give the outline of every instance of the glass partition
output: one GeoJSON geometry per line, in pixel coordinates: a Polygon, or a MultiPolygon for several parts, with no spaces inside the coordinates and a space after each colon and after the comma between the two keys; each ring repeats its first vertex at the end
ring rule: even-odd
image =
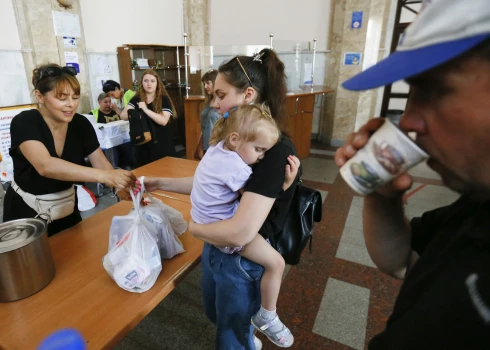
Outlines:
{"type": "MultiPolygon", "coordinates": [[[[314,60],[314,53],[311,42],[305,41],[277,40],[273,39],[273,48],[277,53],[280,59],[284,62],[288,85],[288,90],[292,92],[307,88],[311,88],[312,83],[316,85],[322,85],[325,71],[325,59],[319,59],[316,57],[315,67],[313,66],[314,60]],[[323,65],[317,68],[318,64],[323,65]]],[[[188,63],[187,70],[189,82],[189,95],[203,95],[204,91],[201,79],[202,75],[212,69],[218,69],[220,65],[237,55],[252,55],[256,52],[269,47],[269,45],[246,45],[242,46],[188,46],[188,63]]]]}

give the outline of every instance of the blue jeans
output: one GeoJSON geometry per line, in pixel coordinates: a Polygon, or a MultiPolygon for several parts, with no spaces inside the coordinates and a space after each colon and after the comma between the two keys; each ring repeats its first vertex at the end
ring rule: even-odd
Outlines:
{"type": "Polygon", "coordinates": [[[204,307],[206,315],[217,327],[216,340],[216,349],[221,350],[255,349],[253,338],[253,328],[251,324],[251,317],[260,309],[260,281],[265,268],[237,254],[226,254],[210,244],[205,243],[201,257],[202,267],[202,288],[204,307]]]}

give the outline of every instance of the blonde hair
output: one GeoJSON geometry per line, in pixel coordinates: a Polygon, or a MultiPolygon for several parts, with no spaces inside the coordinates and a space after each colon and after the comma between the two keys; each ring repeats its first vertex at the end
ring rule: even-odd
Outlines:
{"type": "Polygon", "coordinates": [[[264,104],[260,105],[254,104],[241,106],[229,112],[227,117],[222,117],[215,123],[210,140],[210,144],[214,146],[224,140],[226,145],[229,146],[229,138],[234,131],[239,134],[240,139],[246,142],[255,141],[259,134],[265,134],[275,144],[279,139],[281,132],[276,122],[271,115],[269,108],[264,104]]]}

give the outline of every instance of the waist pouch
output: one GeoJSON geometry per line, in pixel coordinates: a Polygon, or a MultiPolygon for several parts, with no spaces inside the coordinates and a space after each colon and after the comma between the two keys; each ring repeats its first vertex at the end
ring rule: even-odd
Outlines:
{"type": "Polygon", "coordinates": [[[40,217],[49,222],[63,218],[73,213],[75,208],[75,190],[74,186],[66,190],[54,193],[41,195],[34,195],[23,191],[13,180],[11,185],[14,191],[18,193],[23,199],[26,204],[39,214],[35,217],[40,217]]]}

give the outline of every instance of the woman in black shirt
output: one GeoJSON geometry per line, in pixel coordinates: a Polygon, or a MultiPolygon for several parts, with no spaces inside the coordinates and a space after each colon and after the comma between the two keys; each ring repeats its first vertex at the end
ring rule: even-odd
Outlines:
{"type": "Polygon", "coordinates": [[[142,166],[167,156],[177,156],[173,142],[173,137],[171,117],[176,118],[175,110],[166,90],[157,74],[154,70],[149,69],[143,72],[139,90],[136,94],[130,101],[121,114],[121,118],[125,120],[129,120],[128,109],[136,109],[140,110],[149,117],[149,121],[152,126],[153,133],[151,141],[142,145],[134,145],[133,150],[136,167],[142,166]]]}
{"type": "MultiPolygon", "coordinates": [[[[72,188],[75,182],[99,182],[121,190],[134,184],[135,177],[131,172],[123,170],[114,170],[101,150],[94,130],[90,122],[83,116],[76,113],[79,104],[80,86],[75,76],[77,71],[72,67],[61,67],[55,64],[48,64],[35,69],[33,75],[34,93],[40,108],[24,111],[13,118],[10,129],[11,135],[10,155],[14,165],[14,181],[6,193],[3,217],[5,221],[34,217],[39,214],[28,204],[20,194],[25,193],[36,195],[54,194],[72,188]],[[89,159],[93,168],[85,166],[85,156],[89,159]]],[[[73,226],[82,220],[75,201],[75,205],[71,214],[48,223],[48,236],[73,226]]]]}
{"type": "MultiPolygon", "coordinates": [[[[253,336],[253,328],[250,324],[250,318],[260,309],[260,282],[264,268],[236,254],[230,255],[223,253],[213,246],[243,246],[251,242],[258,232],[270,241],[282,231],[296,186],[291,186],[284,192],[282,188],[286,176],[287,156],[296,154],[294,146],[287,136],[283,135],[278,143],[268,151],[263,159],[254,166],[253,173],[245,188],[237,210],[233,218],[204,225],[190,223],[189,230],[192,234],[206,242],[202,254],[202,289],[206,316],[217,326],[216,349],[255,349],[255,343],[259,340],[253,336]]],[[[280,126],[282,120],[287,117],[284,109],[287,89],[283,63],[271,49],[265,49],[253,56],[237,56],[220,66],[218,75],[215,82],[215,92],[216,98],[213,106],[222,115],[235,106],[252,103],[267,103],[273,116],[280,126]]],[[[148,191],[159,189],[183,193],[191,193],[193,178],[189,178],[145,178],[145,186],[148,191]]]]}

